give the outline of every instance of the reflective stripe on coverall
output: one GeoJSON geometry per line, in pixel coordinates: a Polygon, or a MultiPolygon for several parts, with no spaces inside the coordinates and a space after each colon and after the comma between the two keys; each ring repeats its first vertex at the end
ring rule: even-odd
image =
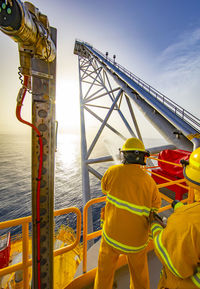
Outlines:
{"type": "Polygon", "coordinates": [[[151,229],[153,235],[154,245],[156,253],[163,264],[163,268],[158,288],[183,289],[187,289],[200,288],[200,203],[198,202],[191,204],[178,207],[172,215],[168,219],[167,226],[163,230],[162,226],[155,222],[152,224],[151,229]]]}
{"type": "Polygon", "coordinates": [[[107,194],[107,198],[105,210],[105,216],[103,228],[103,236],[99,256],[97,272],[95,280],[95,289],[111,289],[116,264],[119,254],[126,254],[128,261],[131,277],[131,288],[138,289],[149,289],[149,280],[146,251],[145,249],[148,243],[149,223],[148,218],[150,211],[159,209],[161,202],[160,196],[154,180],[136,164],[122,164],[110,167],[103,176],[102,181],[102,191],[107,194]]]}

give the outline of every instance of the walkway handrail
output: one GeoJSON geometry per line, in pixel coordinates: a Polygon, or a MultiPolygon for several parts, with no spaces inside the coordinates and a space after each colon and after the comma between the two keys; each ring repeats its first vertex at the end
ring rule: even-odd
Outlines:
{"type": "Polygon", "coordinates": [[[74,249],[78,244],[80,240],[81,232],[81,213],[79,209],[75,207],[71,207],[71,208],[62,209],[55,211],[54,216],[57,216],[65,214],[74,213],[77,215],[76,233],[76,240],[71,244],[62,248],[55,250],[54,251],[54,256],[56,256],[67,252],[74,249]]]}
{"type": "MultiPolygon", "coordinates": [[[[0,223],[0,230],[6,228],[15,226],[22,225],[22,255],[23,257],[22,262],[17,264],[6,267],[7,268],[0,269],[0,277],[9,274],[13,273],[17,271],[22,270],[23,272],[23,280],[24,284],[23,288],[28,289],[29,287],[28,271],[28,267],[32,265],[32,259],[29,259],[28,255],[29,249],[29,224],[32,220],[31,216],[27,217],[26,217],[13,220],[7,221],[0,223]]],[[[71,213],[75,213],[77,216],[76,233],[76,237],[75,241],[71,244],[62,248],[55,250],[54,251],[54,256],[56,256],[67,252],[75,248],[79,242],[80,241],[81,229],[81,213],[79,209],[75,207],[69,207],[71,208],[67,208],[54,211],[54,216],[58,216],[71,213]]]]}
{"type": "Polygon", "coordinates": [[[86,203],[86,204],[83,211],[83,225],[84,223],[83,230],[83,273],[86,273],[87,271],[87,241],[97,237],[101,235],[102,230],[99,230],[89,234],[87,234],[88,226],[88,208],[92,205],[98,203],[107,201],[106,200],[106,196],[105,196],[97,198],[93,199],[92,199],[86,203]]]}

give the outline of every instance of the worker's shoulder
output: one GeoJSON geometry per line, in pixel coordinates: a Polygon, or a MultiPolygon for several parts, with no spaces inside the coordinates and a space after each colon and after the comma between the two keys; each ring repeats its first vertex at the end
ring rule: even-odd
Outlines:
{"type": "Polygon", "coordinates": [[[179,214],[190,214],[194,212],[194,213],[196,212],[200,214],[200,202],[194,202],[194,203],[181,206],[176,209],[176,213],[179,214]]]}
{"type": "Polygon", "coordinates": [[[123,171],[124,173],[129,172],[130,174],[130,172],[139,177],[145,177],[149,179],[153,182],[154,182],[153,178],[145,171],[144,171],[140,165],[136,164],[125,164],[121,163],[123,164],[118,164],[110,166],[107,170],[107,172],[116,173],[118,171],[123,171]]]}
{"type": "Polygon", "coordinates": [[[107,172],[112,171],[114,171],[119,170],[123,168],[124,164],[115,164],[117,165],[113,165],[108,168],[107,172]]]}
{"type": "Polygon", "coordinates": [[[180,218],[180,222],[183,222],[183,220],[185,224],[187,223],[191,224],[194,222],[199,222],[200,225],[200,202],[194,202],[194,203],[181,206],[176,209],[174,214],[171,215],[171,219],[173,220],[174,218],[175,222],[178,222],[180,218]]]}
{"type": "Polygon", "coordinates": [[[131,172],[129,171],[134,171],[136,173],[138,172],[144,174],[148,174],[145,172],[144,171],[139,164],[125,164],[121,163],[123,164],[118,164],[110,166],[108,169],[108,171],[113,171],[120,170],[127,171],[131,172]]]}

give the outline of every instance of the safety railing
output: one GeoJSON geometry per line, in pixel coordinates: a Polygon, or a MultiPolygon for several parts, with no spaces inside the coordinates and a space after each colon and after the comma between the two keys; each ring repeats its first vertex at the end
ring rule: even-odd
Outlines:
{"type": "Polygon", "coordinates": [[[92,205],[98,203],[107,201],[106,200],[106,196],[102,197],[100,197],[98,198],[92,199],[86,203],[86,204],[83,211],[83,272],[84,274],[87,270],[87,243],[88,241],[93,239],[96,238],[101,235],[101,230],[96,231],[89,234],[88,234],[87,230],[88,232],[88,208],[92,205]]]}
{"type": "Polygon", "coordinates": [[[176,103],[160,92],[147,83],[137,76],[125,68],[115,61],[115,59],[112,59],[95,48],[93,47],[88,43],[77,40],[80,42],[84,45],[93,53],[93,51],[97,53],[102,57],[103,57],[105,61],[109,61],[112,64],[141,87],[155,98],[166,106],[176,115],[182,119],[192,127],[199,132],[200,132],[200,119],[195,116],[176,103]]]}
{"type": "MultiPolygon", "coordinates": [[[[13,220],[7,221],[0,223],[0,230],[16,226],[22,226],[22,262],[17,264],[6,267],[2,269],[0,269],[0,277],[22,270],[23,272],[23,287],[24,289],[28,289],[29,287],[29,281],[28,269],[32,264],[32,259],[29,259],[29,223],[31,223],[32,219],[30,216],[13,220]]],[[[79,242],[80,241],[81,229],[81,213],[79,209],[75,207],[70,207],[72,208],[68,208],[57,210],[54,212],[54,216],[58,216],[67,214],[71,213],[75,213],[77,217],[76,228],[76,237],[75,241],[71,244],[62,248],[55,250],[54,251],[54,256],[57,256],[65,253],[75,248],[79,242]]]]}
{"type": "Polygon", "coordinates": [[[81,213],[79,209],[75,207],[71,207],[71,208],[60,209],[60,210],[55,211],[54,216],[58,216],[71,213],[75,213],[77,216],[76,233],[76,240],[71,244],[62,248],[55,250],[54,251],[54,256],[55,256],[66,253],[67,252],[74,249],[78,244],[80,240],[81,232],[81,213]]]}

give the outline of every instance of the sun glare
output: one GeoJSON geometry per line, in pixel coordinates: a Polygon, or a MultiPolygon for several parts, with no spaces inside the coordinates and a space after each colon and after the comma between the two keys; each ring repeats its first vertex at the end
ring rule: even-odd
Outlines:
{"type": "Polygon", "coordinates": [[[62,80],[58,81],[57,85],[56,100],[56,118],[58,121],[58,125],[60,129],[64,130],[69,128],[72,133],[74,128],[75,131],[79,125],[80,120],[79,113],[79,92],[78,81],[68,79],[66,82],[63,78],[62,80]]]}
{"type": "Polygon", "coordinates": [[[58,162],[62,162],[64,167],[67,168],[76,160],[77,156],[77,153],[79,156],[79,137],[78,135],[68,134],[60,134],[58,137],[58,142],[57,147],[56,160],[57,158],[58,162]]]}

